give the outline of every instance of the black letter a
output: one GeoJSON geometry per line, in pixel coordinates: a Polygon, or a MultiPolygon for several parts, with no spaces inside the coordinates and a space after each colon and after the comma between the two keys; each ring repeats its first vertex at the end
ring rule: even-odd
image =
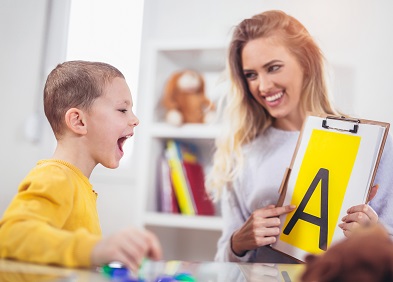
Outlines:
{"type": "MultiPolygon", "coordinates": [[[[312,224],[318,225],[320,227],[319,246],[320,250],[326,250],[327,246],[328,226],[328,182],[329,172],[327,169],[321,168],[316,175],[306,193],[299,206],[290,220],[288,224],[284,229],[283,233],[287,235],[291,232],[293,228],[299,219],[306,221],[312,224]],[[321,218],[317,217],[304,212],[306,206],[317,186],[321,180],[321,208],[320,212],[321,218]]],[[[307,234],[304,235],[307,236],[307,234]]]]}

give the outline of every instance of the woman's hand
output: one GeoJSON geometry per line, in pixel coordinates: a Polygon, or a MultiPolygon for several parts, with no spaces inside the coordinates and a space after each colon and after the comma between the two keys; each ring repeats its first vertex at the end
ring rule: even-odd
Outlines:
{"type": "Polygon", "coordinates": [[[284,207],[275,207],[273,204],[268,206],[254,211],[244,224],[239,230],[235,231],[231,238],[231,246],[234,253],[239,256],[243,256],[248,250],[252,250],[262,246],[269,245],[276,241],[276,237],[280,232],[279,228],[280,224],[280,220],[278,216],[288,213],[294,210],[296,207],[292,205],[282,206],[284,207]]]}
{"type": "MultiPolygon", "coordinates": [[[[378,222],[378,216],[376,212],[367,204],[356,205],[347,210],[347,215],[342,218],[343,222],[338,225],[343,231],[346,237],[350,236],[353,231],[358,227],[373,224],[378,222]]],[[[376,194],[378,189],[378,185],[374,185],[369,194],[368,202],[372,200],[372,199],[376,194]]]]}

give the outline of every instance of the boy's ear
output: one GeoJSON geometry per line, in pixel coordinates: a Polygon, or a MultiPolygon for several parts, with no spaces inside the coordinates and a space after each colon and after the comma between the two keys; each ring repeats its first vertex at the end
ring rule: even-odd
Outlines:
{"type": "Polygon", "coordinates": [[[77,134],[83,135],[87,133],[87,129],[84,112],[76,108],[71,108],[66,112],[65,117],[65,121],[68,128],[73,132],[77,134]]]}

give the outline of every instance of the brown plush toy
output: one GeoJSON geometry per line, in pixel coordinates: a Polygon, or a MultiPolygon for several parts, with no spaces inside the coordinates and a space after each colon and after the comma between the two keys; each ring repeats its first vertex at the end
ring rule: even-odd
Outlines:
{"type": "Polygon", "coordinates": [[[173,74],[168,80],[163,95],[162,104],[166,110],[165,120],[169,123],[175,125],[180,125],[184,123],[201,123],[208,122],[211,118],[211,114],[214,107],[211,101],[205,96],[205,83],[203,77],[198,72],[191,70],[183,70],[173,74]]]}
{"type": "Polygon", "coordinates": [[[318,256],[309,254],[306,258],[306,268],[300,280],[306,282],[317,281],[322,282],[346,282],[350,281],[363,282],[372,282],[393,281],[393,242],[385,229],[380,225],[376,225],[369,227],[363,227],[358,229],[354,234],[331,247],[323,254],[318,256]]]}

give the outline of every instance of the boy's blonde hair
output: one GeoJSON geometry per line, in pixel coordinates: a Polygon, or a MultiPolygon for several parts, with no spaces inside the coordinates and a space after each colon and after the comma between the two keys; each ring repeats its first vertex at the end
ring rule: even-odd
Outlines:
{"type": "Polygon", "coordinates": [[[69,109],[74,107],[89,110],[94,100],[102,95],[105,87],[112,79],[117,77],[124,78],[124,75],[116,68],[108,64],[100,62],[76,61],[69,61],[57,65],[55,69],[51,71],[47,78],[44,89],[44,112],[51,126],[56,138],[59,138],[63,133],[65,126],[64,116],[69,109]]]}

